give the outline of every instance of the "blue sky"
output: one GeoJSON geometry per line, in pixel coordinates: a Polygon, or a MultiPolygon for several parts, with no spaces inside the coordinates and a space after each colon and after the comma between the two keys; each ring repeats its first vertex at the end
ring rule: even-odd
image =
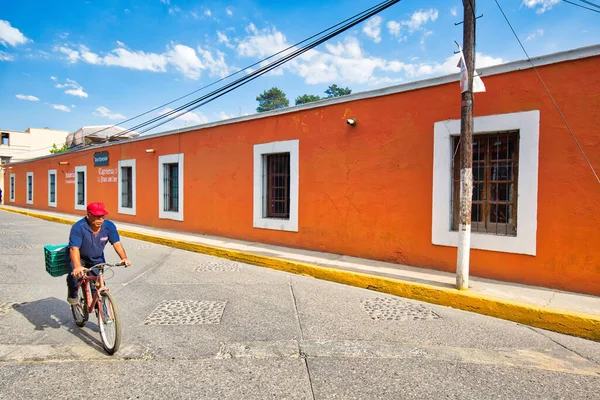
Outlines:
{"type": "MultiPolygon", "coordinates": [[[[297,1],[269,0],[204,1],[176,0],[85,1],[65,0],[57,2],[23,0],[5,2],[0,10],[0,129],[23,130],[29,127],[47,127],[72,131],[87,125],[112,125],[174,99],[230,74],[376,4],[378,0],[309,0],[297,1]]],[[[321,45],[303,57],[283,66],[159,129],[164,130],[255,113],[257,95],[274,86],[284,90],[292,106],[296,97],[303,94],[322,94],[333,83],[358,92],[457,72],[454,39],[462,44],[462,25],[455,26],[462,18],[462,2],[458,0],[404,0],[365,22],[321,45]]],[[[600,43],[600,15],[559,0],[498,0],[531,57],[600,43]]],[[[477,24],[477,65],[481,67],[525,58],[522,51],[493,0],[479,0],[477,14],[484,14],[477,24]]],[[[158,115],[165,107],[135,122],[158,115]]],[[[590,7],[579,0],[570,1],[590,7]]]]}

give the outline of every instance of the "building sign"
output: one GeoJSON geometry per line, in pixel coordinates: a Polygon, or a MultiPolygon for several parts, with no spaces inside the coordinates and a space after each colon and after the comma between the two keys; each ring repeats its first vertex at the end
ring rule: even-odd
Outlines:
{"type": "Polygon", "coordinates": [[[98,171],[98,175],[97,182],[100,183],[117,183],[118,179],[117,175],[118,173],[117,169],[111,168],[99,168],[98,171]]]}
{"type": "Polygon", "coordinates": [[[106,150],[102,152],[98,152],[94,153],[94,166],[108,166],[109,164],[109,154],[106,150]]]}

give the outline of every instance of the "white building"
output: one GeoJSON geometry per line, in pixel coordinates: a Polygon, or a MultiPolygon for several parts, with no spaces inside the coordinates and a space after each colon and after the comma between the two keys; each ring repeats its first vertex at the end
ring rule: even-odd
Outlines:
{"type": "MultiPolygon", "coordinates": [[[[23,132],[6,130],[0,130],[0,164],[3,165],[13,162],[26,160],[49,155],[52,146],[62,147],[65,143],[68,132],[60,130],[54,130],[46,128],[29,128],[23,132]]],[[[4,188],[4,182],[5,168],[0,168],[0,188],[4,188]]],[[[2,201],[4,203],[4,192],[2,201]]]]}

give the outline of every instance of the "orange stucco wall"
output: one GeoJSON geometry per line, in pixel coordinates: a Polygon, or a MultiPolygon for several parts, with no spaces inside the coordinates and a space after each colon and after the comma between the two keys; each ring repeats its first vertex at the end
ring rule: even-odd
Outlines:
{"type": "MultiPolygon", "coordinates": [[[[118,160],[137,159],[137,216],[117,215],[117,182],[97,184],[97,168],[93,166],[93,151],[63,155],[13,166],[6,174],[5,203],[47,210],[47,169],[58,169],[58,211],[74,213],[74,184],[65,184],[64,172],[73,172],[76,165],[88,165],[88,201],[105,201],[113,220],[173,229],[363,257],[447,271],[455,271],[456,248],[431,245],[432,216],[433,138],[434,122],[460,118],[460,98],[457,82],[374,98],[358,100],[182,133],[109,146],[110,167],[116,170],[118,160]],[[285,232],[253,228],[253,144],[299,139],[299,232],[285,232]],[[184,152],[184,222],[158,219],[158,156],[184,152]],[[34,206],[25,205],[25,173],[35,172],[34,206]],[[17,174],[16,203],[8,202],[8,173],[17,174]],[[344,121],[349,117],[358,118],[358,125],[351,129],[344,121]],[[58,166],[59,160],[69,160],[69,166],[58,166]],[[149,148],[157,149],[154,154],[144,152],[149,148]]],[[[537,256],[477,250],[471,252],[471,275],[600,295],[600,187],[532,69],[489,76],[484,79],[487,92],[475,95],[475,115],[480,116],[540,109],[537,256]]],[[[592,164],[600,170],[600,56],[538,67],[539,71],[592,164]]]]}

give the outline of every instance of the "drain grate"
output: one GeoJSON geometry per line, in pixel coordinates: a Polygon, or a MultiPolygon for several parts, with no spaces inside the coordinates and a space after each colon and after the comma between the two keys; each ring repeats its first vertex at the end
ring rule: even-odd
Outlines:
{"type": "Polygon", "coordinates": [[[151,314],[147,317],[143,323],[145,325],[188,325],[211,324],[219,324],[226,305],[226,301],[204,301],[182,300],[167,300],[160,303],[151,314]]]}
{"type": "Polygon", "coordinates": [[[16,303],[8,302],[0,302],[0,316],[2,316],[6,314],[11,310],[13,309],[13,305],[16,303]]]}
{"type": "Polygon", "coordinates": [[[215,261],[210,261],[208,262],[204,262],[199,265],[196,269],[197,272],[230,272],[239,271],[240,267],[238,263],[233,262],[215,261]]]}
{"type": "Polygon", "coordinates": [[[434,320],[442,318],[424,305],[393,298],[372,298],[362,300],[361,302],[364,309],[371,318],[375,320],[386,321],[434,320]]]}

